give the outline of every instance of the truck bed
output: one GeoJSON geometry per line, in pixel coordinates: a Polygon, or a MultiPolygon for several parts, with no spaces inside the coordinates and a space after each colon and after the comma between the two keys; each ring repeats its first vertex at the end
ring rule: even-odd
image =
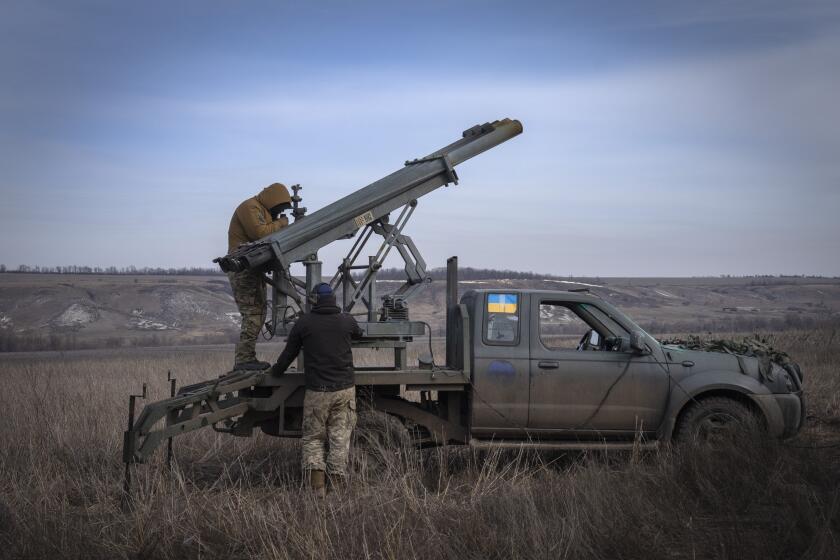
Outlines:
{"type": "MultiPolygon", "coordinates": [[[[166,439],[207,426],[241,436],[250,435],[254,426],[258,423],[283,414],[284,407],[294,393],[304,389],[304,374],[292,370],[278,377],[270,375],[267,370],[259,371],[234,371],[214,379],[182,387],[174,397],[147,404],[131,429],[125,432],[123,455],[125,463],[142,462],[166,439]],[[247,422],[237,421],[245,417],[247,422]]],[[[445,391],[463,391],[469,383],[468,376],[461,370],[440,367],[406,369],[384,368],[356,368],[356,385],[410,391],[430,390],[445,391]]]]}

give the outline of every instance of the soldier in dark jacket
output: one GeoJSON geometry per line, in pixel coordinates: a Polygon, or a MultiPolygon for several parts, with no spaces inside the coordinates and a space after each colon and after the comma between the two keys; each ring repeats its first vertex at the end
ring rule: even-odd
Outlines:
{"type": "Polygon", "coordinates": [[[326,473],[334,484],[339,485],[345,480],[351,435],[356,423],[355,383],[351,339],[360,336],[362,332],[354,318],[340,309],[329,285],[322,282],[313,291],[317,301],[310,311],[299,318],[289,333],[286,346],[270,372],[274,375],[282,375],[303,348],[306,392],[304,400],[302,444],[302,466],[305,473],[309,473],[310,484],[320,497],[325,493],[326,473]]]}

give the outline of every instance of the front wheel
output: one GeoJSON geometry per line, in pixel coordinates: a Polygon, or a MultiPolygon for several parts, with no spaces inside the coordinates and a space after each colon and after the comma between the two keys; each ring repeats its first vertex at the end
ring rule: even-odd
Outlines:
{"type": "Polygon", "coordinates": [[[736,438],[751,435],[755,435],[760,432],[761,424],[755,413],[745,404],[732,398],[716,396],[704,398],[692,403],[679,420],[674,438],[677,443],[685,443],[718,444],[726,441],[731,441],[736,438]]]}

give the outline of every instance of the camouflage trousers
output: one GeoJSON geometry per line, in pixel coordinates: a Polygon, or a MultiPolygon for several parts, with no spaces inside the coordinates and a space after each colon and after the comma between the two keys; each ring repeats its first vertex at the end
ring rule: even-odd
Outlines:
{"type": "Polygon", "coordinates": [[[259,276],[248,271],[241,272],[229,272],[228,276],[230,281],[234,298],[241,316],[241,323],[240,338],[235,350],[235,362],[239,363],[252,361],[256,360],[256,342],[265,320],[266,314],[266,287],[259,276]]]}
{"type": "Polygon", "coordinates": [[[352,432],[356,424],[356,411],[355,386],[347,389],[331,392],[323,392],[306,390],[304,398],[302,440],[302,467],[304,471],[321,470],[333,475],[346,476],[348,458],[352,432]]]}

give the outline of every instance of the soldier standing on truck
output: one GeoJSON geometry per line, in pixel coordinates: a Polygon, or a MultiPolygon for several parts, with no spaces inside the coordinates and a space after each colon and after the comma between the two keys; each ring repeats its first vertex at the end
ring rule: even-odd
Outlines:
{"type": "MultiPolygon", "coordinates": [[[[281,213],[291,207],[291,198],[286,187],[280,183],[273,183],[264,189],[257,195],[242,202],[236,209],[231,219],[228,234],[228,254],[242,244],[257,240],[288,226],[288,219],[281,213]]],[[[270,363],[258,361],[256,355],[256,342],[264,322],[266,314],[266,288],[259,274],[247,270],[240,272],[228,272],[233,294],[241,316],[241,328],[239,341],[236,345],[234,370],[256,370],[270,367],[270,363]]]]}
{"type": "Polygon", "coordinates": [[[342,487],[346,479],[350,440],[356,421],[355,382],[351,339],[361,336],[362,332],[355,319],[349,313],[343,313],[336,303],[336,299],[329,284],[321,283],[314,287],[312,296],[317,300],[310,312],[304,314],[296,321],[289,334],[286,346],[271,371],[272,375],[282,375],[303,348],[305,385],[302,433],[302,467],[305,476],[308,472],[310,485],[319,498],[325,495],[327,477],[334,489],[342,487]]]}

